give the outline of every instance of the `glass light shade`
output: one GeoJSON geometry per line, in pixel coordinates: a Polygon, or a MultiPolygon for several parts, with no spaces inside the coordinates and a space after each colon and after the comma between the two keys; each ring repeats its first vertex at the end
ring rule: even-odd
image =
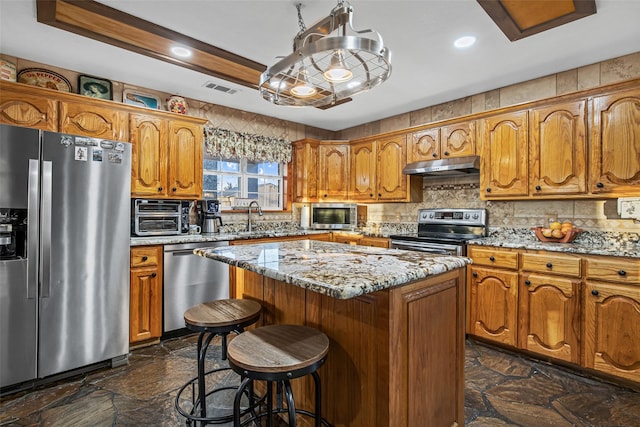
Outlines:
{"type": "Polygon", "coordinates": [[[353,74],[347,67],[344,62],[342,51],[338,51],[333,54],[330,67],[323,73],[323,78],[330,82],[337,83],[344,82],[348,81],[353,78],[353,74]]]}

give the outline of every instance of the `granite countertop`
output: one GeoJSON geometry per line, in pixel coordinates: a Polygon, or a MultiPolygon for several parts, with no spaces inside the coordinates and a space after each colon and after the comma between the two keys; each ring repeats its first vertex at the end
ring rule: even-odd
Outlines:
{"type": "Polygon", "coordinates": [[[626,236],[619,234],[596,232],[583,232],[571,243],[564,243],[542,242],[537,239],[531,230],[525,229],[500,229],[490,233],[489,237],[470,240],[467,244],[476,245],[502,247],[506,248],[540,250],[569,253],[595,255],[640,258],[640,244],[635,235],[626,236]]]}
{"type": "Polygon", "coordinates": [[[463,267],[471,262],[470,258],[451,256],[431,255],[422,252],[349,245],[309,240],[301,240],[290,242],[282,242],[195,249],[195,254],[258,273],[267,277],[340,299],[348,299],[369,293],[394,287],[463,267]]]}
{"type": "Polygon", "coordinates": [[[252,239],[276,237],[288,237],[303,236],[315,234],[324,234],[328,232],[323,230],[299,230],[277,231],[270,230],[266,231],[240,232],[233,232],[209,234],[187,234],[168,236],[130,237],[130,246],[161,245],[188,243],[194,243],[226,241],[252,239]]]}

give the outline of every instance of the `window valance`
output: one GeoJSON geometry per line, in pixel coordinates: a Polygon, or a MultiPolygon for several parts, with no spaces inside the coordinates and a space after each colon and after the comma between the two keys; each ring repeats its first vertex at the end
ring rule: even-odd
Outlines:
{"type": "Polygon", "coordinates": [[[251,161],[263,161],[268,162],[287,163],[291,161],[292,149],[291,141],[280,138],[262,136],[245,133],[241,133],[205,125],[204,129],[205,149],[207,154],[213,157],[231,158],[240,159],[247,159],[251,161]]]}

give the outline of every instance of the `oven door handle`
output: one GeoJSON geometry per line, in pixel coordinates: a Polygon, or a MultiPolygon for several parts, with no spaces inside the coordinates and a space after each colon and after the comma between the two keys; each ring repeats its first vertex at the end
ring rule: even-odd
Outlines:
{"type": "Polygon", "coordinates": [[[401,249],[417,251],[428,253],[440,254],[447,255],[451,255],[451,251],[446,250],[432,247],[428,247],[423,244],[412,244],[405,241],[391,241],[391,247],[397,249],[401,249]]]}

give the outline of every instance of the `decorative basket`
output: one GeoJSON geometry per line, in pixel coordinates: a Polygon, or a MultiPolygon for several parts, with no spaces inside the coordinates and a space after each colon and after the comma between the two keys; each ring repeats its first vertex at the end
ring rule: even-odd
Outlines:
{"type": "Polygon", "coordinates": [[[549,237],[545,237],[542,233],[543,227],[533,227],[532,229],[535,235],[539,240],[543,242],[562,243],[569,243],[575,240],[575,239],[582,231],[581,229],[575,228],[568,231],[563,237],[559,238],[549,237]]]}

